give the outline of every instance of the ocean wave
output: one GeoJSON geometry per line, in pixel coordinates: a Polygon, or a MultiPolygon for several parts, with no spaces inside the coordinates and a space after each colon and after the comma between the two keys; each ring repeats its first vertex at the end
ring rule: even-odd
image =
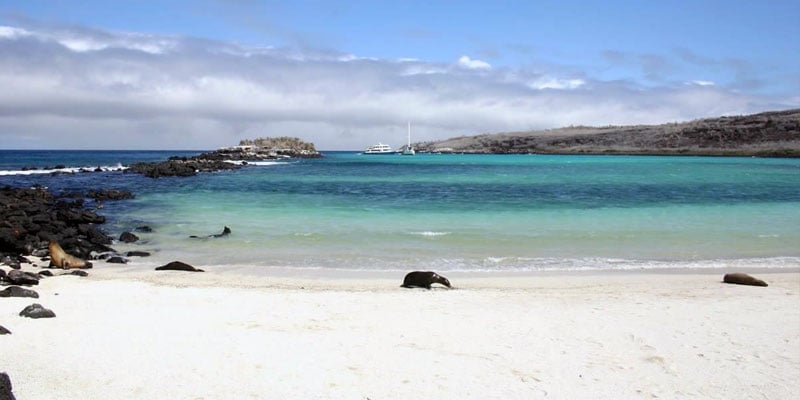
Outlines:
{"type": "Polygon", "coordinates": [[[343,257],[305,256],[300,258],[282,257],[243,258],[227,254],[223,257],[218,255],[186,253],[170,254],[166,252],[147,261],[165,263],[177,257],[199,266],[216,265],[223,269],[266,269],[279,268],[289,271],[319,270],[324,271],[348,271],[370,273],[400,272],[412,270],[431,270],[446,273],[486,273],[567,272],[640,271],[715,270],[749,270],[764,269],[777,270],[800,269],[800,257],[777,257],[733,259],[683,260],[645,260],[602,258],[537,258],[515,257],[455,258],[425,258],[343,257]],[[165,256],[163,260],[154,260],[165,256]]]}
{"type": "Polygon", "coordinates": [[[426,237],[435,237],[444,236],[452,234],[452,232],[447,232],[427,231],[422,231],[418,232],[409,232],[408,234],[412,235],[416,235],[426,237]]]}
{"type": "Polygon", "coordinates": [[[0,176],[30,175],[41,174],[66,173],[68,174],[84,172],[98,172],[121,171],[129,168],[120,164],[112,166],[93,166],[71,167],[44,169],[7,170],[0,170],[0,176]]]}
{"type": "Polygon", "coordinates": [[[241,165],[262,166],[271,166],[275,165],[288,164],[284,161],[253,161],[231,160],[225,160],[225,162],[237,165],[241,165]]]}

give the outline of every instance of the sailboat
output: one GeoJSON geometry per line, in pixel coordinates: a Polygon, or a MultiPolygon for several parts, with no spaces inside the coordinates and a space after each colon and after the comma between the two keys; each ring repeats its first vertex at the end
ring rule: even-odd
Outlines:
{"type": "Polygon", "coordinates": [[[409,120],[408,125],[408,140],[407,145],[401,154],[404,155],[415,155],[415,151],[411,146],[411,141],[410,137],[411,133],[411,125],[409,120]]]}

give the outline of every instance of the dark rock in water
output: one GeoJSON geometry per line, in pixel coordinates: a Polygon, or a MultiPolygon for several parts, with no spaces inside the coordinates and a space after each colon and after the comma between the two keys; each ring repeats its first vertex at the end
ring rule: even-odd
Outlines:
{"type": "Polygon", "coordinates": [[[63,274],[61,275],[73,275],[82,277],[86,277],[89,275],[88,272],[80,270],[75,270],[71,272],[63,274]]]}
{"type": "Polygon", "coordinates": [[[0,292],[0,297],[22,297],[39,298],[38,293],[32,290],[24,288],[17,286],[11,286],[1,291],[0,292]]]}
{"type": "MultiPolygon", "coordinates": [[[[0,400],[16,400],[13,393],[11,381],[7,373],[3,372],[4,373],[0,373],[0,400]]],[[[9,332],[6,330],[7,333],[11,333],[9,332]]]]}
{"type": "Polygon", "coordinates": [[[28,272],[24,272],[17,270],[11,270],[6,275],[5,280],[15,285],[39,285],[39,275],[28,272]]]}
{"type": "Polygon", "coordinates": [[[139,240],[139,237],[134,234],[130,232],[124,232],[120,235],[119,240],[122,242],[127,243],[131,243],[135,242],[139,240]]]}
{"type": "Polygon", "coordinates": [[[39,271],[38,274],[39,275],[43,277],[52,277],[53,275],[52,271],[44,270],[43,271],[39,271]]]}
{"type": "Polygon", "coordinates": [[[174,270],[179,271],[200,272],[205,272],[201,269],[198,269],[192,266],[182,262],[178,261],[174,261],[162,266],[154,269],[159,271],[164,270],[174,270]]]}
{"type": "Polygon", "coordinates": [[[755,286],[766,287],[769,285],[762,280],[758,279],[746,274],[742,273],[730,273],[724,275],[723,280],[724,283],[755,286]]]}
{"type": "Polygon", "coordinates": [[[152,254],[151,253],[144,251],[130,251],[126,253],[127,258],[128,257],[148,257],[152,254]]]}
{"type": "Polygon", "coordinates": [[[101,190],[90,190],[86,196],[97,201],[117,200],[132,199],[135,197],[130,191],[123,190],[109,189],[105,189],[101,190]]]}
{"type": "Polygon", "coordinates": [[[114,256],[107,259],[106,260],[107,263],[123,264],[127,264],[129,260],[120,256],[114,256]]]}
{"type": "Polygon", "coordinates": [[[149,226],[139,226],[134,229],[134,231],[144,233],[152,233],[153,231],[153,229],[149,226]]]}
{"type": "Polygon", "coordinates": [[[35,303],[24,308],[19,314],[20,316],[32,318],[36,319],[41,318],[52,318],[56,316],[54,312],[48,309],[44,308],[41,304],[35,303]]]}
{"type": "Polygon", "coordinates": [[[6,278],[6,272],[4,270],[0,269],[0,282],[3,282],[6,278]]]}
{"type": "Polygon", "coordinates": [[[451,289],[451,285],[448,279],[431,271],[414,271],[409,273],[404,277],[404,281],[401,287],[410,288],[418,287],[430,289],[433,283],[439,283],[451,289]]]}
{"type": "MultiPolygon", "coordinates": [[[[11,334],[11,332],[9,330],[2,326],[0,326],[0,335],[2,335],[11,334]]],[[[0,400],[4,399],[2,391],[2,383],[0,383],[0,400]]],[[[0,376],[0,380],[2,379],[0,376]]]]}
{"type": "Polygon", "coordinates": [[[234,170],[242,167],[222,160],[214,160],[178,158],[171,158],[167,161],[159,162],[142,162],[131,164],[125,173],[131,172],[141,174],[153,178],[173,176],[184,177],[193,176],[200,172],[213,172],[227,170],[234,170]]]}

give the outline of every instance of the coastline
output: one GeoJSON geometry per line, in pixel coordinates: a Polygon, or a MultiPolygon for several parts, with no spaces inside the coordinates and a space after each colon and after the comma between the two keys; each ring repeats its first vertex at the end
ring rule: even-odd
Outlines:
{"type": "Polygon", "coordinates": [[[603,398],[701,397],[706,398],[793,398],[800,393],[800,272],[777,270],[757,275],[771,284],[766,288],[722,284],[721,277],[726,271],[623,271],[611,273],[531,273],[523,275],[448,275],[457,290],[399,289],[402,278],[373,276],[333,278],[245,276],[227,272],[185,273],[112,268],[99,264],[85,278],[70,276],[45,278],[36,288],[40,299],[16,298],[0,300],[0,320],[13,334],[0,337],[5,362],[17,399],[63,398],[102,399],[120,396],[142,398],[330,398],[334,399],[603,398]],[[37,302],[56,312],[56,319],[33,320],[16,315],[24,306],[37,302]]]}

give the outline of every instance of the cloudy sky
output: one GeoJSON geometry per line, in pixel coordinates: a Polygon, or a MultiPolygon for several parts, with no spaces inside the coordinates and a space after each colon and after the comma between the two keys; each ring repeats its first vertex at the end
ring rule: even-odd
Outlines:
{"type": "Polygon", "coordinates": [[[800,2],[795,0],[747,1],[531,1],[403,1],[389,6],[381,1],[276,1],[234,0],[116,1],[0,0],[0,149],[211,149],[260,136],[299,136],[326,150],[360,149],[379,141],[398,146],[405,142],[406,121],[412,121],[414,141],[441,139],[461,135],[582,125],[660,123],[800,107],[800,2]]]}

